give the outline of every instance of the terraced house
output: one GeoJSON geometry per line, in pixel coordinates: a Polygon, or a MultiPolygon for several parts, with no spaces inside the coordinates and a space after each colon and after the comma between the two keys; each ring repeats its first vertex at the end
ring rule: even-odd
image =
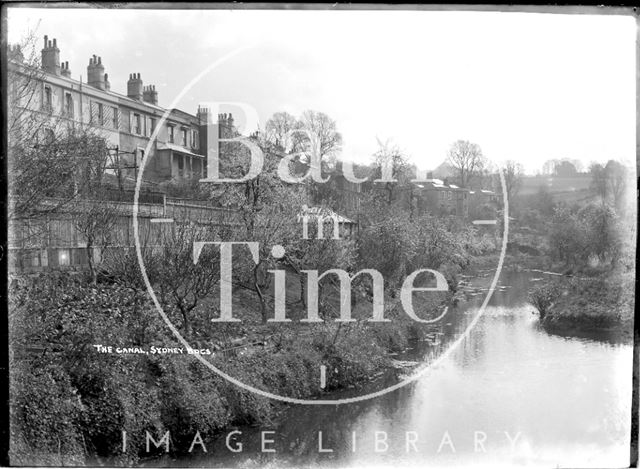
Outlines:
{"type": "MultiPolygon", "coordinates": [[[[150,154],[144,172],[144,179],[153,182],[205,177],[206,157],[201,144],[201,127],[207,123],[201,121],[201,117],[176,109],[165,109],[158,104],[158,92],[153,84],[145,86],[140,72],[131,73],[127,82],[126,95],[112,90],[102,57],[94,55],[89,59],[86,71],[87,82],[74,79],[69,62],[60,62],[60,50],[56,40],[44,36],[44,44],[41,54],[41,73],[37,74],[38,90],[26,105],[34,112],[50,114],[52,119],[67,121],[68,125],[89,125],[106,141],[108,149],[118,155],[117,162],[129,179],[135,177],[152,135],[157,129],[157,136],[149,150],[150,154]],[[158,127],[165,113],[167,117],[162,125],[158,127]]],[[[19,49],[11,48],[10,66],[29,74],[19,49]]]]}
{"type": "MultiPolygon", "coordinates": [[[[65,157],[75,158],[68,182],[59,184],[69,202],[60,209],[51,210],[60,194],[47,194],[37,203],[38,213],[26,216],[22,213],[11,217],[9,234],[10,270],[82,269],[87,266],[90,253],[96,263],[102,256],[101,248],[91,246],[91,241],[78,224],[79,218],[91,216],[90,207],[97,202],[117,210],[118,215],[109,230],[110,248],[130,248],[133,244],[131,222],[133,194],[131,188],[143,169],[143,190],[139,199],[141,227],[153,231],[149,221],[155,217],[172,217],[177,219],[225,217],[227,213],[207,201],[194,201],[169,197],[161,183],[197,180],[206,177],[206,124],[211,121],[208,108],[199,108],[195,115],[178,109],[168,109],[158,105],[158,92],[153,84],[145,85],[139,72],[129,73],[126,95],[113,90],[101,56],[89,57],[86,73],[78,73],[78,79],[73,78],[70,63],[62,60],[57,40],[45,36],[40,61],[25,58],[21,49],[13,45],[8,51],[10,115],[27,117],[11,120],[19,123],[11,137],[20,140],[25,137],[26,146],[51,158],[51,166],[55,165],[56,152],[47,150],[56,147],[56,139],[78,129],[99,144],[100,150],[93,152],[84,147],[81,156],[68,151],[65,157]],[[101,190],[99,197],[78,192],[78,186],[89,186],[86,169],[94,163],[101,190]],[[26,123],[30,121],[38,122],[31,131],[26,123]],[[141,165],[146,151],[150,152],[142,170],[141,165]]],[[[229,126],[233,127],[233,117],[225,114],[217,116],[218,131],[225,135],[230,133],[229,126]]],[[[28,198],[28,187],[21,186],[10,194],[13,201],[28,198]]]]}

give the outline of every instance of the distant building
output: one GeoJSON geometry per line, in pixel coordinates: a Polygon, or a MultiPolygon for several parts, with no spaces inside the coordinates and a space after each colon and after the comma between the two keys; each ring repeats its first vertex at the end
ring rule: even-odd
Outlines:
{"type": "Polygon", "coordinates": [[[303,236],[307,238],[330,239],[342,239],[351,237],[357,230],[357,222],[343,216],[326,207],[308,207],[304,205],[298,217],[298,221],[303,223],[303,236]],[[322,230],[322,236],[319,236],[318,229],[322,230]],[[304,227],[306,222],[306,229],[304,227]]]}
{"type": "Polygon", "coordinates": [[[470,191],[453,184],[449,184],[440,179],[429,179],[424,182],[417,183],[415,184],[418,190],[417,207],[420,213],[426,212],[439,215],[453,215],[459,217],[467,217],[469,212],[469,201],[470,191]]]}

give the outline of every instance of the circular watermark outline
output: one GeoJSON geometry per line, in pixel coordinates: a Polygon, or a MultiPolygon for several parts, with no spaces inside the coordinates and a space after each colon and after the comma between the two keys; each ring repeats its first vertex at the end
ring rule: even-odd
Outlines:
{"type": "MultiPolygon", "coordinates": [[[[473,319],[469,323],[464,331],[432,362],[425,363],[410,375],[397,383],[381,390],[359,396],[337,399],[303,399],[284,396],[260,389],[242,382],[218,368],[199,354],[191,354],[209,369],[228,381],[246,390],[267,398],[291,404],[314,405],[339,405],[360,402],[379,397],[401,388],[421,378],[448,358],[470,334],[484,313],[496,287],[503,265],[506,252],[508,233],[509,229],[508,202],[504,173],[502,168],[498,168],[502,190],[504,204],[503,215],[503,239],[497,268],[486,296],[473,319]]],[[[192,87],[205,75],[231,58],[250,48],[255,47],[256,42],[233,50],[214,62],[204,69],[186,85],[180,93],[176,96],[159,121],[146,146],[144,155],[140,163],[141,170],[138,174],[134,193],[133,214],[133,227],[136,252],[141,273],[148,292],[159,314],[177,339],[188,349],[192,348],[169,319],[158,300],[148,277],[143,259],[139,236],[138,214],[139,210],[139,195],[145,166],[150,154],[151,148],[162,126],[166,121],[173,108],[192,87]]]]}

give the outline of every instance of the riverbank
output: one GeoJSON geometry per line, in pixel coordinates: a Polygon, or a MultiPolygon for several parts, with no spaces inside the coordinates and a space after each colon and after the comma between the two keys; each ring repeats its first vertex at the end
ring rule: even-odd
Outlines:
{"type": "MultiPolygon", "coordinates": [[[[232,427],[271,425],[286,406],[231,383],[199,364],[161,321],[145,293],[113,284],[91,285],[78,276],[44,275],[16,280],[12,286],[12,320],[11,364],[12,426],[11,463],[18,465],[135,465],[148,455],[135,450],[144,446],[147,430],[157,440],[168,431],[171,435],[173,449],[188,447],[195,427],[204,439],[213,438],[232,427]],[[122,431],[127,433],[128,449],[122,452],[122,431]],[[159,348],[167,353],[154,353],[159,348]]],[[[201,306],[203,322],[193,322],[191,335],[186,338],[193,349],[199,350],[214,367],[255,388],[298,399],[314,398],[326,392],[357,387],[394,368],[393,357],[407,349],[410,339],[431,340],[430,326],[416,323],[403,312],[398,295],[385,295],[385,318],[391,322],[370,324],[372,304],[363,294],[353,304],[354,323],[338,323],[334,320],[339,309],[339,296],[329,292],[321,307],[329,321],[316,324],[298,322],[305,308],[294,300],[287,303],[287,316],[296,319],[288,324],[260,322],[258,300],[248,290],[238,289],[233,296],[234,316],[244,322],[219,325],[207,320],[217,298],[201,306]],[[326,368],[325,383],[322,387],[320,365],[326,368]]],[[[415,292],[413,304],[418,316],[426,318],[438,316],[452,299],[450,292],[415,292]]],[[[168,310],[170,318],[180,328],[179,316],[168,310]]],[[[164,448],[152,448],[150,455],[162,454],[164,448]]],[[[291,286],[300,284],[292,277],[291,286]]]]}
{"type": "Polygon", "coordinates": [[[546,275],[547,278],[539,280],[541,284],[530,291],[530,300],[538,308],[541,326],[550,333],[588,337],[596,332],[605,333],[610,341],[629,343],[633,341],[633,326],[635,279],[632,272],[608,271],[592,276],[582,276],[546,275]]]}
{"type": "MultiPolygon", "coordinates": [[[[631,380],[626,370],[631,370],[631,346],[551,335],[537,325],[525,300],[532,279],[541,277],[540,273],[503,270],[490,306],[475,326],[470,337],[419,380],[385,395],[355,404],[335,406],[289,406],[271,426],[239,426],[229,442],[231,449],[243,444],[242,452],[229,451],[225,432],[215,439],[205,439],[207,454],[197,444],[191,454],[148,461],[152,467],[309,467],[318,468],[365,467],[458,467],[462,464],[491,467],[497,460],[513,466],[526,459],[536,466],[583,467],[598,465],[604,467],[613,460],[627,455],[629,428],[628,408],[631,394],[631,380]],[[475,431],[487,435],[486,452],[478,450],[473,437],[475,431]],[[276,452],[265,452],[261,446],[264,431],[268,440],[274,440],[266,446],[276,452]],[[417,439],[416,450],[406,445],[407,434],[417,439]],[[571,437],[571,448],[558,447],[558,442],[571,437]],[[375,439],[387,440],[388,445],[375,446],[375,439]],[[441,446],[445,432],[452,443],[441,446]],[[544,419],[535,418],[546,408],[544,419]],[[514,446],[506,437],[505,431],[513,438],[514,446]],[[593,445],[594,438],[605,443],[593,445]],[[332,452],[319,452],[320,447],[332,452]]],[[[474,312],[484,297],[479,294],[453,308],[441,325],[443,347],[448,347],[474,320],[474,312]]],[[[327,397],[341,398],[395,384],[397,380],[390,376],[388,381],[369,383],[350,393],[335,390],[327,397]]],[[[433,356],[431,346],[394,358],[408,362],[429,360],[433,356]]],[[[487,271],[486,276],[471,282],[470,287],[485,288],[493,276],[487,271]]]]}

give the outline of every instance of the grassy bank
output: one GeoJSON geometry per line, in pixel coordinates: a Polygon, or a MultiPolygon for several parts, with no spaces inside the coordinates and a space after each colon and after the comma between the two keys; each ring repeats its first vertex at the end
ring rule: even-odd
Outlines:
{"type": "MultiPolygon", "coordinates": [[[[130,465],[151,454],[138,453],[145,447],[145,432],[149,431],[157,441],[167,431],[171,432],[171,448],[185,450],[198,430],[204,439],[212,438],[230,426],[267,424],[277,416],[283,405],[244,390],[218,376],[186,353],[153,354],[151,347],[178,348],[184,347],[159,318],[146,293],[111,284],[92,285],[78,277],[44,275],[36,278],[16,280],[12,286],[10,328],[11,370],[11,462],[16,465],[72,465],[87,464],[130,465]],[[137,347],[139,353],[117,353],[116,347],[137,347]],[[122,431],[126,431],[130,449],[122,454],[122,431]],[[113,347],[113,353],[102,353],[96,348],[98,344],[113,347]]],[[[242,324],[212,325],[207,310],[215,300],[204,305],[188,339],[192,347],[210,351],[206,358],[217,367],[245,383],[281,395],[299,398],[310,398],[327,391],[358,385],[390,366],[390,353],[406,349],[410,338],[418,338],[427,330],[404,315],[397,298],[387,297],[385,315],[392,322],[373,324],[366,321],[371,315],[371,303],[356,301],[353,316],[357,322],[339,324],[332,320],[313,325],[296,322],[261,324],[256,313],[259,307],[254,296],[239,289],[234,295],[234,316],[244,319],[242,324]],[[324,391],[319,388],[319,363],[327,365],[327,384],[324,391]]],[[[413,303],[421,316],[439,311],[451,294],[417,294],[413,303]]],[[[336,306],[336,298],[331,295],[323,307],[328,316],[336,306]]],[[[179,316],[168,312],[179,328],[179,316]]],[[[299,310],[301,305],[291,304],[288,309],[299,310]]]]}
{"type": "Polygon", "coordinates": [[[634,303],[634,288],[635,280],[632,272],[608,271],[606,272],[592,272],[591,276],[584,275],[572,277],[554,276],[532,290],[530,294],[530,300],[538,310],[542,326],[550,332],[581,335],[587,332],[599,331],[606,332],[616,340],[628,342],[632,340],[634,303]]]}

